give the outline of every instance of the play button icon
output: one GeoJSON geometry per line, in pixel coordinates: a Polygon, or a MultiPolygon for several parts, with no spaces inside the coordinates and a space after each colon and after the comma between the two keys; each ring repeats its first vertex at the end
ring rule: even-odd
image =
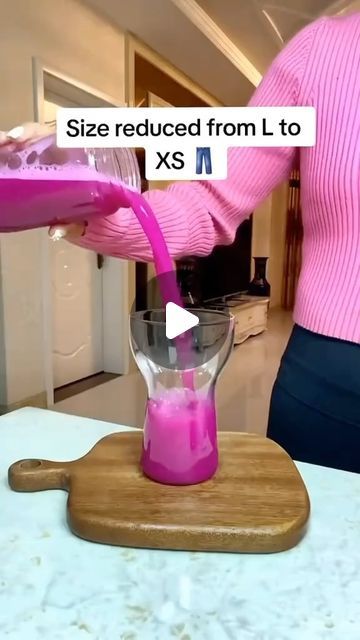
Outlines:
{"type": "Polygon", "coordinates": [[[232,342],[233,323],[230,314],[222,310],[204,308],[196,297],[191,294],[191,306],[186,306],[190,298],[185,287],[180,291],[185,308],[178,301],[163,303],[163,292],[168,292],[170,285],[173,286],[176,272],[165,273],[153,278],[147,278],[147,269],[141,263],[137,263],[136,294],[130,314],[130,341],[132,352],[140,368],[147,367],[149,372],[157,372],[165,375],[159,384],[168,384],[167,371],[192,370],[203,366],[208,362],[214,362],[215,357],[223,358],[224,347],[232,342]]]}
{"type": "Polygon", "coordinates": [[[174,303],[170,302],[166,306],[166,337],[171,340],[191,329],[199,324],[199,317],[174,303]]]}

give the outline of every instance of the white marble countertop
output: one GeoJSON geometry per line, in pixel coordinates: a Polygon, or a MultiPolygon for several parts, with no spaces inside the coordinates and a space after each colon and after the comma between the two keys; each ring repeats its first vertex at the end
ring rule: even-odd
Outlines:
{"type": "Polygon", "coordinates": [[[101,437],[116,430],[115,425],[34,409],[22,409],[0,418],[0,454],[1,468],[0,501],[0,640],[305,640],[358,640],[360,633],[360,476],[303,464],[299,468],[308,487],[312,504],[311,524],[308,534],[299,546],[288,552],[272,555],[239,555],[151,551],[98,545],[78,539],[68,531],[65,516],[66,493],[59,491],[25,494],[12,492],[7,486],[7,468],[16,460],[30,457],[64,460],[80,457],[101,437]]]}

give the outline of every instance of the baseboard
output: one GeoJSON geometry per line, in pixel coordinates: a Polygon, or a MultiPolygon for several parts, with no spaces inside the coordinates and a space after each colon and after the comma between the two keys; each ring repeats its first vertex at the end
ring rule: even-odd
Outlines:
{"type": "Polygon", "coordinates": [[[0,404],[0,415],[6,414],[21,408],[26,407],[33,407],[47,409],[47,395],[45,391],[17,402],[8,405],[0,404]]]}
{"type": "Polygon", "coordinates": [[[74,382],[63,386],[58,388],[54,390],[54,402],[55,404],[71,397],[79,394],[112,380],[119,377],[119,374],[114,374],[102,372],[74,382]]]}

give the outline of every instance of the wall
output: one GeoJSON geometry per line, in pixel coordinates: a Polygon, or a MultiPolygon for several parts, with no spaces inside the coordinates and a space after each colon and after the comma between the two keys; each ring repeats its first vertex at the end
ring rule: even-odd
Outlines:
{"type": "Polygon", "coordinates": [[[270,197],[260,205],[255,211],[253,217],[252,242],[252,256],[270,256],[270,246],[271,224],[272,196],[270,197]]]}
{"type": "MultiPolygon", "coordinates": [[[[33,119],[32,57],[38,57],[45,65],[112,96],[121,102],[125,100],[124,72],[124,34],[110,25],[104,20],[76,0],[12,0],[1,3],[0,11],[1,36],[0,41],[0,76],[1,80],[0,129],[6,129],[18,123],[33,119]]],[[[43,349],[42,275],[41,230],[0,236],[0,306],[0,405],[9,405],[43,393],[45,389],[43,349]]]]}
{"type": "Polygon", "coordinates": [[[286,229],[287,204],[288,186],[286,182],[273,192],[272,200],[271,219],[270,242],[270,255],[268,277],[271,284],[271,307],[277,307],[281,306],[282,289],[284,268],[285,241],[286,229]]]}
{"type": "MultiPolygon", "coordinates": [[[[252,256],[269,256],[267,273],[267,277],[271,285],[271,307],[280,307],[281,301],[285,239],[286,218],[287,200],[287,182],[276,189],[270,197],[255,210],[253,218],[252,256]]],[[[252,276],[254,271],[254,265],[252,265],[252,276]]]]}

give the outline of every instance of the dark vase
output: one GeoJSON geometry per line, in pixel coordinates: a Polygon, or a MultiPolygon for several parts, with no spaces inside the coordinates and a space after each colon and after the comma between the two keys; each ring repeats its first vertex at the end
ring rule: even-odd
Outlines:
{"type": "Polygon", "coordinates": [[[253,280],[250,283],[248,291],[250,295],[266,297],[270,296],[271,287],[269,283],[266,278],[266,269],[268,257],[254,257],[255,267],[255,272],[253,280]]]}
{"type": "Polygon", "coordinates": [[[192,257],[187,257],[177,262],[177,280],[183,302],[186,307],[194,307],[199,306],[201,300],[200,287],[200,274],[196,259],[192,257]]]}

